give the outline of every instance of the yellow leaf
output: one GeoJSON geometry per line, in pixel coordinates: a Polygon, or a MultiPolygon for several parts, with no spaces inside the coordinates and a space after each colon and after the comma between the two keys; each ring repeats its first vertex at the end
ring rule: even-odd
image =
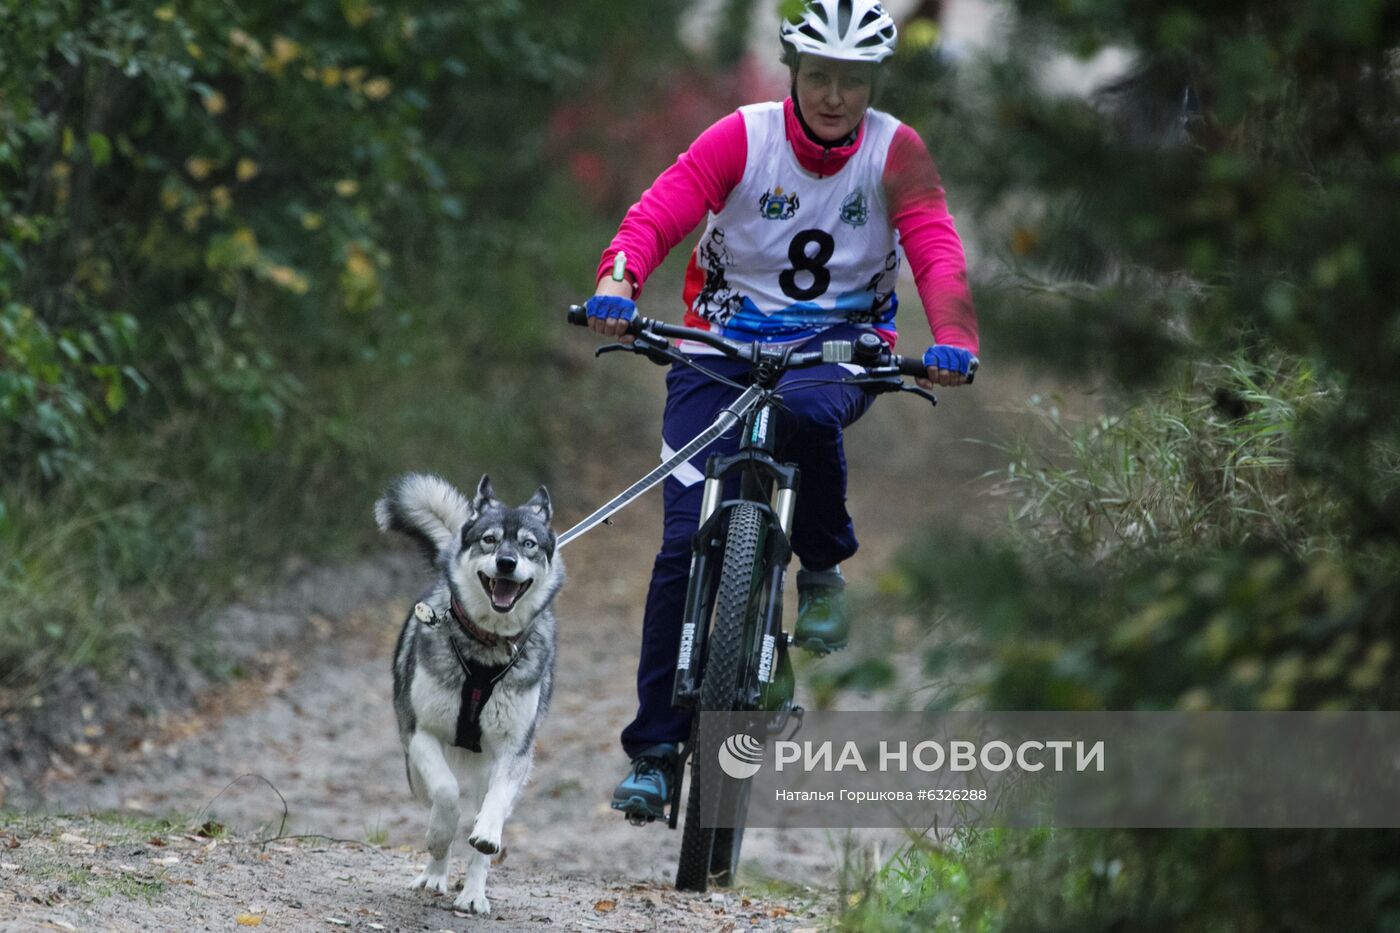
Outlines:
{"type": "Polygon", "coordinates": [[[342,70],[336,66],[328,66],[323,68],[320,74],[320,78],[323,85],[328,88],[332,88],[340,84],[342,80],[343,74],[342,70]]]}
{"type": "Polygon", "coordinates": [[[160,195],[161,204],[165,210],[172,211],[179,207],[182,199],[179,191],[173,188],[164,188],[160,195]]]}
{"type": "Polygon", "coordinates": [[[937,23],[931,19],[920,17],[912,20],[901,28],[902,35],[901,40],[911,48],[918,50],[928,49],[937,43],[940,37],[940,31],[937,23]]]}
{"type": "Polygon", "coordinates": [[[215,166],[214,160],[204,157],[191,157],[186,160],[185,165],[186,170],[191,176],[197,180],[201,180],[207,177],[213,170],[215,166]]]}
{"type": "Polygon", "coordinates": [[[204,54],[202,48],[197,44],[192,42],[186,44],[185,51],[193,58],[197,60],[202,59],[204,54]]]}
{"type": "Polygon", "coordinates": [[[244,182],[249,181],[259,173],[259,165],[254,161],[245,157],[239,159],[236,165],[236,176],[239,182],[244,182]]]}
{"type": "Polygon", "coordinates": [[[289,267],[281,265],[270,265],[265,270],[267,277],[279,286],[296,294],[305,294],[309,289],[309,284],[305,278],[295,270],[289,267]]]}
{"type": "Polygon", "coordinates": [[[372,280],[375,274],[373,265],[368,256],[361,249],[352,246],[347,256],[345,266],[347,273],[356,279],[365,280],[372,280]]]}
{"type": "Polygon", "coordinates": [[[214,188],[210,193],[211,199],[217,209],[221,211],[226,210],[231,206],[232,200],[228,187],[220,185],[214,188]]]}
{"type": "Polygon", "coordinates": [[[207,112],[213,115],[217,115],[221,114],[226,110],[227,104],[226,99],[222,93],[215,91],[203,98],[202,103],[207,112]]]}
{"type": "Polygon", "coordinates": [[[606,899],[597,901],[594,905],[594,910],[598,912],[609,912],[615,909],[616,905],[615,901],[606,899]]]}
{"type": "Polygon", "coordinates": [[[344,71],[344,82],[351,90],[358,91],[367,73],[367,69],[363,67],[354,67],[344,71]]]}
{"type": "Polygon", "coordinates": [[[174,19],[176,14],[173,6],[168,5],[157,8],[154,12],[154,16],[161,21],[168,22],[174,19]]]}
{"type": "Polygon", "coordinates": [[[235,916],[235,922],[241,926],[261,926],[264,915],[260,914],[242,913],[235,916]]]}
{"type": "Polygon", "coordinates": [[[272,43],[273,60],[279,67],[283,67],[299,56],[301,50],[299,44],[285,36],[278,35],[273,38],[272,43]]]}
{"type": "Polygon", "coordinates": [[[358,182],[353,179],[340,179],[335,184],[335,190],[340,196],[348,198],[353,196],[358,193],[359,187],[358,182]]]}
{"type": "Polygon", "coordinates": [[[304,229],[311,231],[319,230],[323,225],[323,219],[320,214],[313,212],[306,212],[301,215],[301,223],[304,229]]]}
{"type": "Polygon", "coordinates": [[[392,83],[386,78],[378,77],[366,82],[363,89],[365,96],[372,100],[380,100],[388,96],[392,89],[392,83]]]}

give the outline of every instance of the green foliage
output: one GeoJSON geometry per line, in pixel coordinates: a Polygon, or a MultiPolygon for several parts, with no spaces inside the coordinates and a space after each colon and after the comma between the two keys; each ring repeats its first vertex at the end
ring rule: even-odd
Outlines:
{"type": "MultiPolygon", "coordinates": [[[[1005,269],[980,287],[986,379],[1001,353],[1095,382],[1106,414],[1080,424],[1040,399],[1048,440],[1016,446],[999,490],[1012,503],[1006,533],[953,553],[930,535],[901,570],[912,609],[951,616],[958,633],[928,653],[929,676],[952,683],[937,702],[995,709],[1395,709],[1400,701],[1400,586],[1400,304],[1400,216],[1399,21],[1385,4],[1150,1],[1129,6],[1102,0],[1049,4],[1012,1],[1008,44],[950,72],[929,55],[906,48],[891,87],[930,141],[955,201],[971,199],[988,251],[1005,269]],[[1089,92],[1052,77],[1109,49],[1128,52],[1132,70],[1089,92]]],[[[1394,835],[1382,832],[1203,832],[964,833],[936,850],[912,849],[884,871],[847,923],[861,929],[1094,930],[1400,930],[1400,879],[1394,835]]]]}
{"type": "Polygon", "coordinates": [[[57,663],[112,664],[175,609],[185,618],[298,553],[353,554],[374,534],[366,508],[389,475],[408,468],[435,469],[468,483],[490,458],[513,459],[544,477],[543,403],[516,378],[546,344],[560,296],[547,290],[553,274],[572,282],[582,267],[576,241],[596,230],[558,174],[544,127],[578,79],[623,46],[631,57],[616,79],[641,73],[672,50],[665,35],[635,47],[626,10],[602,0],[568,3],[317,0],[299,3],[0,1],[0,495],[0,682],[32,680],[57,663]]]}
{"type": "Polygon", "coordinates": [[[1278,930],[1394,930],[1400,925],[1391,866],[1400,850],[1388,834],[1327,831],[1260,832],[1160,831],[959,830],[937,847],[921,840],[898,855],[867,883],[855,906],[842,917],[841,928],[873,933],[974,931],[988,933],[1034,930],[1114,931],[1123,930],[1193,933],[1271,933],[1278,930]]]}

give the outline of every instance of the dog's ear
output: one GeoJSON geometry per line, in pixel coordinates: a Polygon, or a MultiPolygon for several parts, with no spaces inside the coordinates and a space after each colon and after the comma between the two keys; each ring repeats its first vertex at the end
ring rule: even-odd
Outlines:
{"type": "Polygon", "coordinates": [[[547,525],[552,519],[552,503],[550,495],[546,487],[541,485],[530,500],[524,506],[539,515],[547,525]]]}
{"type": "Polygon", "coordinates": [[[488,474],[483,474],[478,486],[476,494],[471,502],[471,513],[473,518],[481,513],[487,504],[495,500],[492,484],[488,474]]]}

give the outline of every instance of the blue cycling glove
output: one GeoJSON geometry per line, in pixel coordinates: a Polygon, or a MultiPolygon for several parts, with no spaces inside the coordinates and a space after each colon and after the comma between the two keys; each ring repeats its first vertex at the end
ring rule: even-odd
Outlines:
{"type": "Polygon", "coordinates": [[[923,364],[927,367],[952,371],[964,375],[975,373],[978,365],[978,359],[968,350],[956,347],[943,345],[930,346],[923,356],[923,364]]]}
{"type": "Polygon", "coordinates": [[[621,296],[603,295],[594,295],[588,299],[585,305],[586,314],[589,319],[616,319],[630,322],[636,315],[636,305],[633,300],[621,296]]]}

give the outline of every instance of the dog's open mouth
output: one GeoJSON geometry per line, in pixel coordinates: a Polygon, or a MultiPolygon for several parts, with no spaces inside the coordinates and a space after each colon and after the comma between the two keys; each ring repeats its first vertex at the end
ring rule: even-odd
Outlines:
{"type": "Polygon", "coordinates": [[[527,580],[522,582],[501,578],[492,578],[479,571],[478,575],[482,585],[491,601],[493,610],[503,613],[510,611],[532,584],[534,580],[527,580]]]}

